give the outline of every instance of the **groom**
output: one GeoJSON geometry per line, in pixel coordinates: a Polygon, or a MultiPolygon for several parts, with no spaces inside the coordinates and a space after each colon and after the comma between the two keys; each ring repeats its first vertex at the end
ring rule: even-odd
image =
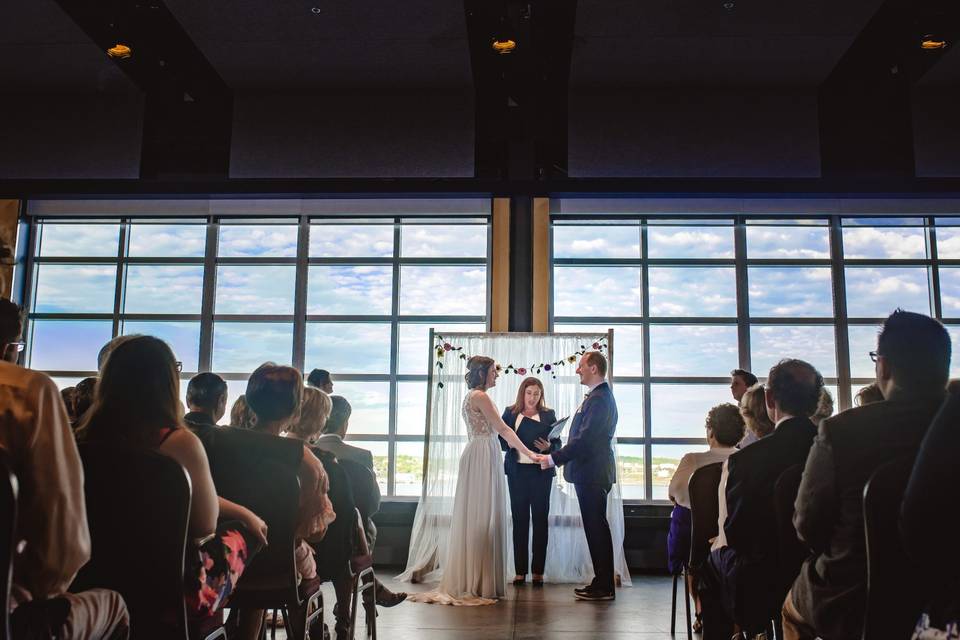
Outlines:
{"type": "Polygon", "coordinates": [[[575,486],[586,537],[595,573],[592,583],[586,587],[575,589],[575,599],[588,601],[607,601],[615,599],[613,546],[609,524],[606,518],[607,496],[616,478],[615,459],[611,444],[614,437],[618,416],[616,404],[610,387],[605,380],[607,360],[600,352],[588,352],[582,356],[577,369],[581,384],[589,388],[589,392],[574,416],[567,445],[559,450],[541,458],[541,469],[564,465],[564,479],[575,486]]]}

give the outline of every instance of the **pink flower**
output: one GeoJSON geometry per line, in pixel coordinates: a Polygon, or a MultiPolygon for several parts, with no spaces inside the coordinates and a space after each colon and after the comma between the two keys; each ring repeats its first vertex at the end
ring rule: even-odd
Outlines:
{"type": "Polygon", "coordinates": [[[594,349],[600,349],[600,344],[596,342],[592,345],[593,350],[594,349]]]}
{"type": "Polygon", "coordinates": [[[527,371],[526,368],[522,368],[522,367],[516,369],[517,374],[521,375],[526,375],[527,371]]]}
{"type": "Polygon", "coordinates": [[[453,346],[449,343],[444,343],[443,346],[444,351],[448,351],[452,350],[453,346]]]}

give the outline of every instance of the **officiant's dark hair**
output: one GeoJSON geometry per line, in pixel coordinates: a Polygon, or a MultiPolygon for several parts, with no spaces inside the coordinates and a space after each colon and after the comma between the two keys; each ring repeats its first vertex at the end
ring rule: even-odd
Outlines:
{"type": "Polygon", "coordinates": [[[484,356],[471,356],[467,362],[467,372],[464,377],[469,389],[477,388],[485,384],[490,366],[493,366],[495,361],[491,358],[484,356]]]}
{"type": "Polygon", "coordinates": [[[543,411],[548,409],[545,403],[544,397],[545,393],[542,382],[538,378],[530,376],[524,379],[519,387],[515,404],[510,407],[509,411],[515,415],[519,415],[524,409],[524,398],[526,389],[531,386],[535,386],[539,387],[541,394],[537,407],[537,411],[543,411]]]}

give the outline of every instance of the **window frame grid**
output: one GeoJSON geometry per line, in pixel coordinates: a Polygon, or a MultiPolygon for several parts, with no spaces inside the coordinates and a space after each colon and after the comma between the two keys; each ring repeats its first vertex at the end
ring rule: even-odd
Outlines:
{"type": "MultiPolygon", "coordinates": [[[[197,373],[212,370],[213,339],[216,323],[273,323],[293,326],[291,364],[303,372],[306,355],[306,334],[309,323],[389,323],[391,339],[388,370],[383,373],[335,374],[337,382],[386,382],[388,390],[387,431],[381,434],[348,434],[347,441],[386,443],[388,454],[387,498],[399,501],[416,500],[415,496],[396,496],[397,443],[425,441],[425,434],[397,434],[398,384],[404,382],[427,382],[428,374],[399,373],[400,324],[483,324],[489,329],[492,237],[492,202],[490,212],[451,217],[407,215],[364,216],[348,218],[304,214],[246,220],[241,216],[190,216],[167,220],[151,217],[123,217],[87,220],[81,217],[33,217],[28,220],[28,244],[24,266],[24,298],[28,310],[24,323],[24,335],[28,337],[27,362],[32,358],[32,323],[36,320],[99,320],[112,322],[112,337],[120,336],[124,321],[199,322],[198,371],[182,371],[181,385],[197,373]],[[444,315],[400,314],[401,270],[402,266],[481,266],[486,273],[483,315],[444,315]],[[307,314],[308,268],[315,265],[370,266],[391,266],[391,313],[387,315],[329,314],[307,314]],[[246,266],[271,265],[293,265],[295,269],[293,314],[216,314],[216,285],[218,268],[225,265],[246,266]],[[45,264],[117,266],[112,313],[71,313],[35,312],[37,267],[45,264]],[[128,269],[132,265],[190,265],[203,267],[200,313],[181,314],[124,313],[123,309],[128,269]],[[309,255],[311,229],[324,223],[350,224],[359,218],[372,225],[392,225],[393,251],[391,256],[369,257],[314,257],[309,255]],[[486,251],[484,257],[402,257],[401,252],[401,235],[404,225],[485,226],[486,251]],[[231,224],[282,224],[287,221],[297,227],[297,256],[271,257],[220,257],[220,227],[231,224]],[[182,257],[129,257],[130,224],[161,224],[206,225],[204,256],[182,257]],[[40,256],[44,223],[90,225],[106,223],[119,225],[116,254],[109,256],[40,256]]],[[[97,374],[96,370],[45,370],[52,378],[80,378],[97,374]]],[[[217,371],[226,381],[246,380],[251,372],[217,371]]]]}
{"type": "Polygon", "coordinates": [[[654,384],[729,384],[728,376],[651,376],[651,326],[659,325],[737,326],[739,367],[752,371],[751,328],[757,326],[831,326],[834,330],[834,351],[836,375],[824,378],[825,385],[837,387],[837,412],[852,407],[852,388],[874,382],[869,378],[851,376],[849,326],[881,325],[885,318],[847,316],[846,267],[926,267],[928,280],[929,314],[948,325],[960,325],[960,317],[943,317],[939,268],[960,266],[960,259],[939,259],[936,230],[936,218],[956,218],[948,215],[912,216],[923,220],[922,224],[887,225],[891,228],[924,227],[927,254],[925,258],[843,258],[843,230],[860,225],[844,225],[842,220],[875,218],[868,214],[812,214],[803,216],[804,224],[790,224],[797,216],[731,214],[727,216],[626,214],[603,215],[553,213],[551,217],[551,232],[549,236],[550,282],[549,326],[552,332],[568,324],[641,326],[643,375],[613,376],[612,383],[630,383],[639,386],[643,396],[643,436],[618,436],[616,444],[644,445],[644,500],[628,499],[628,503],[667,504],[666,500],[653,500],[653,448],[658,445],[704,445],[707,440],[700,438],[653,436],[652,391],[654,384]],[[659,317],[650,315],[648,268],[661,266],[680,267],[714,266],[735,268],[736,316],[659,317]],[[641,268],[641,314],[637,316],[556,316],[554,304],[555,283],[554,268],[559,267],[632,266],[641,268]],[[758,267],[829,267],[831,272],[832,317],[751,316],[749,306],[749,268],[758,267]],[[634,223],[640,227],[640,257],[622,258],[554,258],[554,226],[589,224],[599,219],[611,223],[634,223]],[[698,221],[721,222],[720,227],[733,226],[734,254],[732,258],[648,258],[648,230],[650,226],[695,226],[698,221]],[[750,258],[747,238],[748,222],[763,220],[766,226],[804,227],[813,226],[827,229],[829,258],[750,258]]]}

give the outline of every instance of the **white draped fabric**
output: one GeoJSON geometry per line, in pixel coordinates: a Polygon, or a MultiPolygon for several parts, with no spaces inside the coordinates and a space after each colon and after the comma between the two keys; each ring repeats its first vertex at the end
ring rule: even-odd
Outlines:
{"type": "MultiPolygon", "coordinates": [[[[429,408],[429,438],[425,487],[419,502],[413,527],[406,570],[397,579],[416,582],[434,582],[442,577],[460,457],[467,440],[466,427],[461,416],[461,406],[468,391],[464,378],[466,361],[459,354],[490,356],[505,369],[510,365],[528,368],[532,365],[558,361],[604,338],[605,334],[533,334],[443,333],[444,339],[462,351],[448,351],[442,360],[443,368],[434,367],[431,404],[429,408]]],[[[549,582],[589,583],[594,575],[574,489],[563,480],[560,468],[551,494],[549,539],[544,579],[549,582]]],[[[538,377],[544,385],[546,404],[555,410],[559,418],[573,415],[586,393],[575,372],[576,364],[555,367],[555,378],[547,371],[526,373],[538,377]]],[[[631,583],[623,551],[624,517],[619,485],[614,485],[609,497],[607,516],[612,531],[616,571],[625,586],[631,583]]],[[[505,373],[488,393],[500,411],[513,404],[523,375],[505,373]]],[[[507,543],[504,561],[505,575],[513,575],[512,543],[507,543]]],[[[512,540],[511,524],[508,516],[506,540],[512,540]]],[[[565,444],[569,434],[569,422],[561,438],[565,444]]]]}

